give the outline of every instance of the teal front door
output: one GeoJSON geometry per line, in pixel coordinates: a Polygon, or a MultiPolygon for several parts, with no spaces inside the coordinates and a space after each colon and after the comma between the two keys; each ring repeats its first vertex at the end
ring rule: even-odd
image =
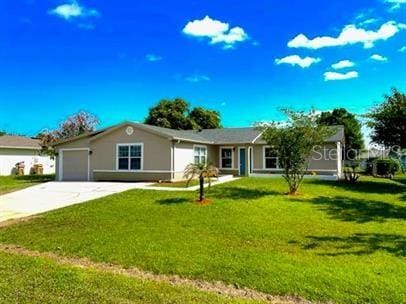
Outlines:
{"type": "Polygon", "coordinates": [[[239,175],[244,176],[246,175],[246,149],[244,148],[240,148],[239,151],[239,175]]]}

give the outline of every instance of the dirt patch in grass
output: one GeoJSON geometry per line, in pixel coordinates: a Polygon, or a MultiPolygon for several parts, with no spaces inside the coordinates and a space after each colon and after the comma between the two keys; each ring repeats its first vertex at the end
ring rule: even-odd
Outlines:
{"type": "Polygon", "coordinates": [[[183,278],[176,275],[172,275],[154,274],[150,272],[143,271],[135,267],[129,268],[123,268],[117,265],[105,263],[97,263],[86,258],[64,257],[51,252],[42,252],[30,250],[20,246],[12,245],[0,244],[0,251],[6,253],[34,257],[46,258],[62,265],[66,265],[70,266],[122,275],[141,279],[168,283],[175,286],[187,286],[201,291],[210,292],[234,298],[247,299],[252,300],[263,301],[276,304],[309,304],[313,303],[299,297],[293,296],[275,296],[250,289],[241,287],[237,285],[229,285],[221,281],[209,282],[203,280],[183,278]]]}
{"type": "Polygon", "coordinates": [[[199,205],[203,205],[201,206],[208,205],[209,205],[213,203],[213,201],[209,199],[205,198],[207,199],[205,199],[201,201],[198,199],[195,200],[196,204],[199,205]]]}
{"type": "Polygon", "coordinates": [[[19,223],[28,221],[35,218],[39,218],[41,216],[37,215],[33,215],[31,216],[27,216],[20,218],[11,219],[1,222],[0,223],[0,229],[13,225],[19,223]]]}

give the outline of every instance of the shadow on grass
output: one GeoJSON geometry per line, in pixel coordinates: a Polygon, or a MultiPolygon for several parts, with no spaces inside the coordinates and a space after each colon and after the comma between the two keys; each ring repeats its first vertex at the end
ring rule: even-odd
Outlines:
{"type": "Polygon", "coordinates": [[[389,194],[397,194],[406,192],[406,186],[400,182],[393,182],[376,178],[376,181],[363,181],[361,176],[361,180],[354,184],[351,184],[340,181],[332,181],[315,179],[309,180],[309,183],[331,187],[332,186],[336,187],[340,189],[362,193],[366,193],[389,194]]]}
{"type": "Polygon", "coordinates": [[[395,175],[395,178],[396,179],[392,180],[398,183],[406,186],[406,175],[401,175],[403,176],[398,176],[396,177],[395,175]]]}
{"type": "Polygon", "coordinates": [[[209,190],[210,196],[217,199],[236,199],[234,200],[242,199],[247,200],[254,199],[258,199],[265,196],[274,195],[280,195],[282,194],[275,191],[262,190],[235,186],[225,186],[221,187],[215,187],[209,190]]]}
{"type": "Polygon", "coordinates": [[[362,199],[348,198],[343,196],[329,197],[320,196],[307,201],[317,206],[321,210],[326,212],[333,219],[352,222],[363,223],[374,221],[379,222],[383,222],[390,219],[406,219],[406,207],[396,205],[380,201],[362,199]]]}
{"type": "Polygon", "coordinates": [[[303,244],[302,249],[309,250],[320,250],[319,255],[330,256],[351,255],[364,255],[371,254],[377,251],[383,251],[397,256],[406,257],[406,237],[401,235],[393,234],[365,233],[358,233],[347,237],[327,236],[307,236],[307,242],[303,244]]]}
{"type": "Polygon", "coordinates": [[[189,203],[193,202],[193,200],[189,198],[182,198],[178,197],[180,198],[168,198],[156,200],[158,204],[167,205],[181,204],[185,203],[189,203]]]}

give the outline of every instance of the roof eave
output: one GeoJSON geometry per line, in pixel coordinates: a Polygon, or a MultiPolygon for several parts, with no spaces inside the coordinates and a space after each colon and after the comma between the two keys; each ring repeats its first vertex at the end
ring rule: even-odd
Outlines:
{"type": "Polygon", "coordinates": [[[194,143],[207,144],[216,144],[215,142],[207,141],[195,140],[189,139],[178,137],[174,137],[170,138],[170,139],[178,141],[190,142],[194,143]]]}
{"type": "Polygon", "coordinates": [[[53,147],[70,142],[81,139],[87,137],[94,133],[86,133],[81,135],[69,138],[63,139],[51,144],[50,146],[53,147]]]}
{"type": "Polygon", "coordinates": [[[223,142],[217,141],[219,142],[214,142],[215,145],[248,145],[255,144],[251,141],[237,142],[223,142]]]}
{"type": "Polygon", "coordinates": [[[39,150],[41,149],[40,145],[37,149],[37,147],[31,147],[15,146],[0,146],[1,149],[14,149],[31,150],[39,150]]]}

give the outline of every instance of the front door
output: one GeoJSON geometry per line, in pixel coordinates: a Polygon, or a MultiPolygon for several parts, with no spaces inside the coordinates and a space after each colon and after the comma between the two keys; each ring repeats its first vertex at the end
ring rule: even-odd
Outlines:
{"type": "Polygon", "coordinates": [[[244,148],[240,148],[239,151],[239,175],[244,176],[246,175],[246,149],[244,148]]]}

